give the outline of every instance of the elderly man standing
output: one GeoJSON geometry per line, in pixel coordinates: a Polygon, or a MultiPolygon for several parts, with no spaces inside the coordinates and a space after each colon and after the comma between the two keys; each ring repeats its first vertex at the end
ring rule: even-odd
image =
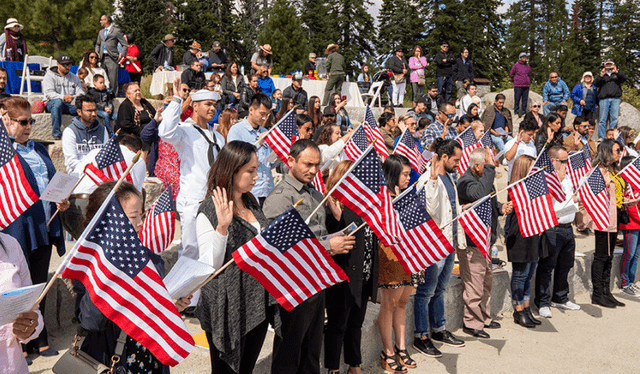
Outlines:
{"type": "MultiPolygon", "coordinates": [[[[460,265],[460,276],[464,286],[463,297],[465,305],[463,331],[473,337],[489,339],[489,334],[485,332],[483,328],[494,329],[501,328],[500,324],[492,319],[490,305],[492,285],[492,266],[468,235],[466,248],[457,247],[457,253],[460,265]]],[[[495,192],[494,183],[496,170],[490,151],[484,148],[478,148],[471,152],[469,162],[470,166],[457,182],[457,188],[459,200],[462,205],[472,203],[495,192]]],[[[513,208],[511,201],[503,204],[498,202],[496,196],[490,198],[491,210],[491,228],[489,248],[495,243],[497,236],[498,215],[509,214],[513,208]]]]}
{"type": "Polygon", "coordinates": [[[52,122],[52,137],[56,140],[60,140],[62,135],[60,128],[61,126],[62,114],[70,114],[75,116],[77,111],[75,106],[71,104],[76,96],[86,93],[82,90],[82,83],[76,75],[70,72],[70,68],[72,63],[68,55],[62,54],[57,57],[57,66],[48,69],[42,84],[44,94],[47,100],[46,109],[51,114],[52,122]]]}
{"type": "Polygon", "coordinates": [[[341,93],[342,91],[342,85],[345,78],[345,72],[346,64],[343,56],[337,52],[340,47],[336,44],[330,44],[327,48],[325,53],[327,54],[326,67],[328,77],[327,79],[323,101],[323,105],[325,106],[329,105],[329,98],[334,92],[341,93]]]}
{"type": "Polygon", "coordinates": [[[95,51],[100,55],[102,66],[107,72],[108,77],[111,84],[111,89],[116,97],[118,93],[118,72],[119,66],[118,61],[126,56],[128,49],[128,43],[121,30],[113,25],[111,16],[107,15],[102,15],[100,19],[100,24],[103,28],[98,34],[95,46],[95,51]],[[118,44],[121,44],[121,52],[118,51],[118,44]]]}

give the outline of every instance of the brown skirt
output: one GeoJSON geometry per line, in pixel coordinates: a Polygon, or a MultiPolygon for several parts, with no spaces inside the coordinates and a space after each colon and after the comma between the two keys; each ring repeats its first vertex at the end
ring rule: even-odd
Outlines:
{"type": "Polygon", "coordinates": [[[411,286],[415,287],[424,282],[424,271],[411,275],[407,274],[396,256],[390,248],[379,242],[379,269],[378,284],[380,288],[398,288],[404,286],[411,286]]]}

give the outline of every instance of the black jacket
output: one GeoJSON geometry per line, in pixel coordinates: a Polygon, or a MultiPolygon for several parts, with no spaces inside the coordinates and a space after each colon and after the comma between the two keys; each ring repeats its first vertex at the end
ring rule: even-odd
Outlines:
{"type": "Polygon", "coordinates": [[[219,73],[223,73],[227,67],[228,61],[228,59],[226,55],[222,49],[221,49],[217,52],[216,53],[213,49],[208,51],[209,59],[212,65],[213,66],[213,64],[217,64],[219,65],[224,64],[224,67],[211,67],[210,71],[219,73]]]}
{"type": "Polygon", "coordinates": [[[114,110],[114,107],[112,102],[113,98],[113,93],[108,92],[107,90],[99,91],[92,87],[90,88],[88,93],[94,97],[96,101],[96,106],[98,110],[104,111],[108,107],[114,110]]]}
{"type": "Polygon", "coordinates": [[[308,59],[304,66],[303,70],[303,74],[305,75],[309,74],[309,71],[312,71],[312,75],[316,68],[316,64],[313,63],[309,60],[308,59]]]}
{"type": "MultiPolygon", "coordinates": [[[[428,115],[429,114],[435,119],[437,115],[437,110],[434,114],[432,111],[432,102],[433,100],[429,94],[426,94],[422,96],[426,101],[427,105],[425,111],[428,115]]],[[[437,107],[440,108],[441,104],[445,102],[444,98],[440,95],[438,95],[435,99],[437,107]]]]}
{"type": "Polygon", "coordinates": [[[537,262],[539,258],[539,235],[535,235],[530,237],[524,238],[521,233],[519,224],[515,212],[508,214],[506,218],[509,223],[508,230],[505,234],[505,245],[506,245],[508,261],[520,263],[529,262],[537,262]]]}
{"type": "Polygon", "coordinates": [[[250,106],[252,97],[257,93],[261,92],[259,88],[255,91],[248,85],[243,85],[240,93],[240,97],[239,102],[237,105],[237,109],[239,113],[246,112],[250,106]]]}
{"type": "Polygon", "coordinates": [[[298,105],[298,106],[306,110],[308,102],[307,93],[302,87],[299,91],[294,90],[292,86],[288,86],[288,87],[284,89],[282,98],[284,99],[288,98],[293,100],[294,105],[298,105]]]}
{"type": "Polygon", "coordinates": [[[149,120],[141,120],[140,115],[136,115],[136,110],[132,103],[129,99],[125,99],[121,104],[118,111],[116,124],[114,128],[114,132],[122,128],[122,133],[132,134],[139,138],[141,130],[152,121],[156,113],[156,111],[152,105],[146,99],[142,98],[141,100],[141,104],[149,114],[149,120]]]}
{"type": "Polygon", "coordinates": [[[403,70],[405,69],[409,72],[409,67],[407,61],[403,58],[399,58],[395,55],[390,58],[388,63],[389,67],[389,68],[393,73],[397,75],[399,74],[403,74],[403,70]]]}
{"type": "Polygon", "coordinates": [[[155,71],[158,66],[164,66],[164,61],[167,61],[169,66],[173,67],[175,66],[174,61],[174,52],[173,47],[169,48],[163,41],[155,47],[152,51],[150,55],[151,60],[155,71]]]}
{"type": "Polygon", "coordinates": [[[184,70],[181,76],[181,82],[188,85],[190,90],[194,90],[194,89],[198,90],[203,88],[206,77],[203,71],[197,72],[191,68],[186,68],[188,69],[184,70]]]}
{"type": "Polygon", "coordinates": [[[473,82],[474,74],[474,67],[472,59],[467,59],[464,64],[462,58],[458,57],[455,64],[453,67],[453,81],[462,81],[466,78],[473,82]]]}
{"type": "Polygon", "coordinates": [[[190,66],[192,62],[197,60],[198,59],[196,55],[194,54],[189,50],[187,50],[184,54],[183,56],[182,63],[183,64],[187,66],[190,66]]]}
{"type": "MultiPolygon", "coordinates": [[[[470,166],[457,182],[457,189],[460,205],[472,203],[495,192],[494,184],[495,174],[495,166],[491,165],[485,165],[482,177],[476,176],[470,166]]],[[[491,200],[492,211],[491,230],[491,235],[490,244],[492,245],[496,242],[497,232],[498,216],[501,215],[502,208],[502,204],[497,201],[497,197],[495,195],[491,200]]],[[[467,244],[471,246],[473,242],[467,234],[467,244]]]]}
{"type": "Polygon", "coordinates": [[[562,131],[560,130],[555,133],[553,138],[550,140],[547,139],[547,134],[542,131],[538,131],[534,140],[534,143],[536,147],[537,153],[539,155],[543,148],[548,149],[556,145],[563,146],[563,138],[562,131]],[[546,148],[545,146],[546,143],[546,148]]]}
{"type": "Polygon", "coordinates": [[[606,75],[606,74],[602,77],[598,74],[593,83],[598,89],[598,95],[599,99],[614,98],[620,98],[622,94],[621,84],[625,82],[628,79],[627,76],[622,73],[618,72],[619,73],[613,73],[610,75],[606,75]]]}
{"type": "Polygon", "coordinates": [[[445,53],[440,51],[435,54],[436,66],[436,77],[453,77],[453,66],[456,62],[456,59],[452,53],[450,52],[445,53]]]}

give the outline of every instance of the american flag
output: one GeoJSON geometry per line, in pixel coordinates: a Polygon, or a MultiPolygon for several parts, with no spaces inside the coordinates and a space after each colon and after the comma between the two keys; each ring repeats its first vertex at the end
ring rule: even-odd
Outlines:
{"type": "Polygon", "coordinates": [[[602,174],[598,168],[594,168],[588,178],[578,190],[578,194],[582,202],[585,209],[592,219],[598,230],[605,230],[609,225],[609,193],[602,174]]]}
{"type": "Polygon", "coordinates": [[[494,145],[490,135],[490,131],[486,131],[479,141],[483,147],[489,149],[491,152],[492,156],[495,161],[496,155],[493,148],[494,145]]]}
{"type": "Polygon", "coordinates": [[[188,356],[194,345],[194,341],[181,318],[152,261],[148,251],[143,245],[117,199],[112,191],[89,224],[62,266],[62,277],[75,279],[83,283],[96,307],[128,335],[145,347],[163,364],[174,366],[188,356]]]}
{"type": "Polygon", "coordinates": [[[284,163],[288,165],[288,158],[292,144],[299,139],[299,134],[294,110],[291,110],[270,130],[264,138],[265,141],[284,163]]]}
{"type": "Polygon", "coordinates": [[[399,240],[402,231],[398,222],[398,218],[395,212],[386,182],[382,172],[380,161],[372,144],[355,163],[339,183],[334,188],[330,194],[334,196],[357,214],[364,219],[378,237],[386,246],[390,246],[399,240]]]}
{"type": "MultiPolygon", "coordinates": [[[[96,156],[95,162],[91,162],[85,166],[84,173],[93,181],[98,185],[111,180],[118,180],[128,167],[117,140],[117,135],[115,135],[109,139],[96,156]]],[[[130,173],[126,177],[126,181],[133,182],[130,173]]]]}
{"type": "Polygon", "coordinates": [[[568,173],[570,177],[574,190],[578,189],[580,184],[580,180],[589,173],[589,171],[591,168],[591,160],[589,156],[589,150],[583,148],[582,150],[577,152],[573,154],[568,156],[568,173]]]}
{"type": "Polygon", "coordinates": [[[411,166],[414,170],[421,174],[424,172],[427,162],[422,155],[422,153],[415,139],[407,127],[402,134],[394,150],[394,154],[402,155],[406,157],[410,160],[411,166]]]}
{"type": "Polygon", "coordinates": [[[465,173],[469,166],[469,161],[470,155],[472,151],[483,146],[481,142],[476,139],[472,129],[470,126],[457,136],[455,140],[459,142],[463,149],[461,158],[458,166],[458,170],[461,175],[465,173]]]}
{"type": "Polygon", "coordinates": [[[169,186],[158,198],[149,209],[139,234],[141,240],[144,246],[148,248],[155,253],[163,252],[169,245],[173,239],[175,231],[175,213],[173,205],[171,186],[169,186]]]}
{"type": "Polygon", "coordinates": [[[0,119],[0,197],[2,201],[0,205],[0,230],[5,228],[15,221],[16,219],[39,199],[37,192],[32,189],[26,177],[18,155],[15,151],[12,143],[5,129],[4,123],[0,119]]]}
{"type": "Polygon", "coordinates": [[[621,131],[616,139],[620,144],[622,148],[621,150],[620,161],[621,163],[622,158],[623,158],[629,155],[628,154],[627,147],[625,143],[624,138],[621,131]]]}
{"type": "Polygon", "coordinates": [[[370,108],[368,104],[365,108],[365,116],[363,124],[365,131],[369,141],[373,143],[375,148],[380,155],[385,158],[389,156],[389,154],[385,144],[381,133],[378,127],[375,117],[370,108]]]}
{"type": "Polygon", "coordinates": [[[261,284],[288,312],[311,296],[333,285],[349,279],[343,271],[331,258],[328,253],[305,223],[295,208],[291,207],[277,218],[258,235],[231,254],[239,268],[256,278],[261,284]]]}
{"type": "Polygon", "coordinates": [[[563,190],[561,182],[557,173],[552,163],[551,159],[546,150],[542,150],[542,151],[535,162],[529,174],[532,174],[542,169],[546,179],[549,192],[553,198],[560,202],[565,201],[566,195],[563,190]]]}
{"type": "Polygon", "coordinates": [[[424,203],[424,189],[420,190],[423,194],[422,198],[410,187],[393,201],[393,206],[397,210],[402,228],[401,240],[391,246],[391,248],[407,274],[414,274],[445,258],[455,250],[440,229],[427,212],[424,203]]]}
{"type": "Polygon", "coordinates": [[[322,170],[318,170],[318,171],[312,182],[312,184],[316,190],[323,194],[325,193],[325,187],[323,178],[322,174],[322,170]]]}
{"type": "Polygon", "coordinates": [[[526,177],[518,182],[508,187],[508,191],[516,213],[521,233],[523,237],[529,237],[540,233],[558,224],[557,218],[552,203],[552,199],[543,173],[540,171],[526,177]]]}
{"type": "Polygon", "coordinates": [[[356,161],[362,154],[365,151],[369,144],[365,130],[365,126],[359,126],[353,133],[345,145],[343,150],[346,157],[352,161],[356,161]]]}
{"type": "Polygon", "coordinates": [[[624,168],[620,171],[619,175],[631,185],[635,190],[640,190],[640,158],[636,158],[635,160],[630,163],[624,168]]]}
{"type": "Polygon", "coordinates": [[[490,260],[490,242],[492,223],[492,212],[491,197],[486,195],[480,202],[475,204],[468,210],[461,214],[459,221],[465,232],[487,260],[490,260]]]}

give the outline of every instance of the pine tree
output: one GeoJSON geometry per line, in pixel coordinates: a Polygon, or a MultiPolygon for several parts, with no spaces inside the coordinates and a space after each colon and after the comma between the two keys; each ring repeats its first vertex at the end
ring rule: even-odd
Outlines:
{"type": "Polygon", "coordinates": [[[236,19],[237,25],[237,29],[236,33],[238,42],[233,44],[234,54],[239,64],[247,67],[246,71],[249,71],[251,57],[257,50],[257,41],[259,32],[266,21],[263,10],[269,7],[267,3],[265,7],[266,0],[239,0],[236,2],[238,5],[238,16],[236,19]]]}
{"type": "Polygon", "coordinates": [[[78,63],[86,52],[93,50],[100,27],[99,21],[101,14],[110,14],[113,10],[110,2],[106,0],[70,0],[60,4],[45,0],[34,0],[27,4],[22,0],[5,0],[0,3],[0,19],[17,18],[25,27],[22,31],[26,38],[29,55],[56,56],[62,53],[68,54],[74,62],[78,63]]]}
{"type": "Polygon", "coordinates": [[[301,70],[307,58],[307,39],[295,9],[291,6],[287,0],[276,0],[268,14],[268,20],[262,29],[258,38],[259,45],[268,44],[272,45],[273,55],[273,74],[282,73],[288,74],[292,71],[297,70],[301,70]]]}
{"type": "Polygon", "coordinates": [[[340,53],[344,56],[347,66],[346,70],[347,75],[351,75],[358,70],[359,65],[374,53],[373,44],[376,36],[374,27],[373,18],[368,12],[367,9],[372,6],[371,0],[333,0],[336,2],[331,4],[335,6],[336,26],[338,34],[338,38],[335,42],[340,46],[340,53]]]}
{"type": "Polygon", "coordinates": [[[168,0],[147,0],[143,3],[138,0],[120,0],[120,11],[121,15],[115,21],[124,33],[130,33],[134,36],[136,45],[144,51],[144,57],[142,62],[144,71],[151,72],[153,68],[151,62],[150,53],[156,45],[162,41],[164,36],[172,31],[172,14],[169,12],[170,4],[168,0]],[[146,20],[141,23],[140,20],[146,20]]]}
{"type": "Polygon", "coordinates": [[[623,72],[626,75],[636,84],[640,83],[640,73],[638,67],[640,64],[640,54],[637,49],[640,44],[640,0],[617,0],[613,3],[612,14],[608,28],[608,33],[607,50],[605,54],[605,58],[613,58],[619,71],[623,72]]]}
{"type": "Polygon", "coordinates": [[[449,50],[453,52],[459,51],[463,46],[459,37],[458,26],[458,20],[462,18],[461,11],[461,4],[456,0],[423,0],[420,5],[423,13],[431,14],[425,21],[426,26],[424,43],[426,48],[429,48],[429,52],[425,52],[425,55],[432,58],[440,49],[442,42],[447,41],[450,45],[449,50]]]}
{"type": "Polygon", "coordinates": [[[521,0],[511,4],[506,13],[507,23],[505,42],[504,66],[509,69],[518,59],[519,54],[523,52],[528,53],[532,76],[532,82],[543,82],[547,80],[548,74],[541,66],[541,52],[544,45],[542,40],[539,26],[542,22],[539,6],[537,6],[535,0],[521,0]]]}
{"type": "Polygon", "coordinates": [[[212,42],[221,20],[214,13],[218,3],[214,0],[173,0],[173,4],[175,8],[174,29],[176,39],[175,56],[176,63],[180,62],[184,53],[188,48],[191,43],[195,41],[201,44],[203,51],[207,51],[212,42]]]}
{"type": "MultiPolygon", "coordinates": [[[[567,44],[569,29],[569,17],[566,8],[566,4],[564,0],[541,0],[540,2],[543,21],[540,26],[542,32],[543,48],[541,56],[541,64],[544,74],[548,74],[553,71],[557,72],[564,81],[566,78],[565,73],[573,69],[569,61],[562,60],[562,58],[567,49],[567,44]]],[[[566,82],[569,86],[574,83],[566,82]]]]}
{"type": "Polygon", "coordinates": [[[423,31],[422,20],[418,17],[407,17],[407,15],[412,15],[417,14],[417,7],[409,0],[384,0],[378,18],[378,36],[376,40],[376,49],[380,62],[386,61],[393,53],[394,48],[399,46],[404,48],[407,53],[415,46],[417,42],[423,38],[423,31]]]}
{"type": "Polygon", "coordinates": [[[599,37],[598,4],[593,0],[577,0],[572,7],[571,26],[568,42],[568,47],[563,57],[565,64],[569,64],[571,68],[563,70],[563,79],[568,82],[576,82],[580,80],[583,72],[588,71],[595,73],[600,62],[600,56],[602,43],[599,37]]]}
{"type": "Polygon", "coordinates": [[[299,4],[300,17],[306,30],[310,51],[322,56],[325,50],[328,45],[338,40],[339,35],[337,31],[336,17],[331,15],[336,11],[325,2],[314,0],[302,0],[299,4]]]}

